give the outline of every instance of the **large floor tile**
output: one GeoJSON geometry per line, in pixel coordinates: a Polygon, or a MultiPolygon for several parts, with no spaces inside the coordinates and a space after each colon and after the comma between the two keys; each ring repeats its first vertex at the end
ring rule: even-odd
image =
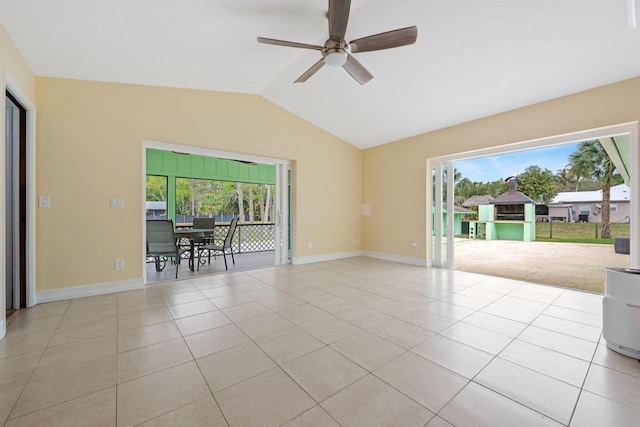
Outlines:
{"type": "Polygon", "coordinates": [[[638,397],[640,394],[640,378],[598,365],[592,364],[589,371],[584,387],[584,389],[622,404],[632,407],[637,407],[638,397]]]}
{"type": "Polygon", "coordinates": [[[570,336],[549,330],[540,328],[534,326],[530,326],[518,336],[518,339],[575,357],[586,361],[590,361],[595,353],[597,343],[570,336]]]}
{"type": "Polygon", "coordinates": [[[430,302],[424,305],[423,308],[428,311],[457,320],[461,320],[466,317],[474,313],[475,310],[465,307],[460,306],[443,301],[433,301],[435,302],[430,302]]]}
{"type": "Polygon", "coordinates": [[[330,321],[339,318],[311,304],[303,304],[281,310],[278,310],[278,314],[295,324],[303,328],[317,323],[330,321]]]}
{"type": "Polygon", "coordinates": [[[63,317],[63,315],[53,315],[55,316],[40,317],[32,319],[23,319],[19,317],[7,326],[6,332],[6,336],[10,337],[46,331],[56,329],[63,317]]]}
{"type": "Polygon", "coordinates": [[[169,311],[166,307],[161,307],[148,310],[135,312],[133,313],[118,316],[118,330],[121,331],[164,322],[171,321],[172,317],[169,311]]]}
{"type": "Polygon", "coordinates": [[[174,321],[170,321],[160,323],[123,331],[119,332],[118,337],[118,351],[122,352],[173,339],[180,337],[180,333],[174,321]]]}
{"type": "Polygon", "coordinates": [[[434,333],[406,322],[396,319],[393,319],[373,326],[367,329],[371,332],[407,349],[411,349],[435,335],[434,333]]]}
{"type": "Polygon", "coordinates": [[[0,359],[4,358],[32,352],[44,349],[50,341],[55,331],[53,330],[43,332],[12,337],[6,337],[0,341],[0,359]]]}
{"type": "Polygon", "coordinates": [[[319,402],[325,399],[366,375],[367,371],[329,347],[324,347],[313,352],[284,364],[282,367],[309,395],[319,402]]]}
{"type": "Polygon", "coordinates": [[[251,426],[258,425],[267,427],[272,426],[278,426],[294,418],[314,406],[315,402],[279,368],[275,368],[214,394],[214,396],[230,426],[251,426]]]}
{"type": "Polygon", "coordinates": [[[362,329],[346,321],[336,317],[333,319],[310,324],[303,326],[303,329],[315,337],[327,344],[330,344],[347,337],[362,331],[362,329]]]}
{"type": "Polygon", "coordinates": [[[192,292],[188,292],[176,294],[172,294],[163,296],[163,298],[167,306],[171,306],[199,301],[207,298],[202,292],[198,291],[194,291],[192,292]]]}
{"type": "Polygon", "coordinates": [[[228,317],[219,311],[217,310],[177,319],[175,322],[182,335],[184,336],[204,331],[226,325],[231,323],[228,317]]]}
{"type": "Polygon", "coordinates": [[[211,395],[167,413],[139,425],[142,427],[169,427],[178,426],[201,427],[227,427],[227,424],[223,417],[217,404],[211,395]]]}
{"type": "Polygon", "coordinates": [[[331,347],[367,370],[372,371],[400,355],[406,351],[405,349],[368,332],[364,331],[348,337],[331,344],[331,347]]]}
{"type": "Polygon", "coordinates": [[[441,335],[495,355],[508,345],[512,338],[468,323],[460,322],[442,332],[441,335]]]}
{"type": "Polygon", "coordinates": [[[628,426],[630,427],[640,425],[640,411],[635,405],[631,407],[624,405],[587,391],[583,391],[580,396],[572,421],[570,425],[576,427],[628,426]]]}
{"type": "Polygon", "coordinates": [[[217,310],[217,307],[208,300],[200,300],[197,301],[181,304],[176,305],[168,307],[169,310],[174,319],[177,319],[185,317],[199,314],[212,311],[217,310]]]}
{"type": "Polygon", "coordinates": [[[288,329],[256,340],[254,342],[277,363],[282,364],[322,347],[326,345],[311,335],[299,328],[288,329]]]}
{"type": "Polygon", "coordinates": [[[544,311],[545,315],[581,323],[600,328],[602,328],[602,315],[590,313],[588,312],[552,305],[544,311]]]}
{"type": "Polygon", "coordinates": [[[435,333],[438,333],[456,323],[458,320],[438,314],[432,312],[425,309],[417,309],[398,317],[399,319],[435,333]]]}
{"type": "Polygon", "coordinates": [[[599,340],[602,332],[601,328],[583,324],[575,321],[567,320],[545,315],[543,314],[536,319],[531,325],[550,330],[586,340],[596,342],[599,340]]]}
{"type": "Polygon", "coordinates": [[[117,394],[117,426],[133,426],[156,417],[210,395],[209,390],[194,361],[192,361],[118,385],[117,394]]]}
{"type": "Polygon", "coordinates": [[[244,343],[250,340],[239,328],[232,324],[221,326],[221,327],[186,336],[185,340],[195,358],[197,358],[244,343]]]}
{"type": "Polygon", "coordinates": [[[508,360],[578,387],[582,387],[589,368],[589,363],[583,360],[579,359],[523,341],[516,339],[498,355],[502,358],[508,360]]]}
{"type": "Polygon", "coordinates": [[[42,349],[37,351],[1,359],[0,360],[0,386],[5,384],[23,380],[26,382],[33,372],[43,353],[42,349]]]}
{"type": "Polygon", "coordinates": [[[16,381],[7,383],[0,385],[0,423],[3,423],[7,418],[11,412],[16,402],[20,396],[27,381],[27,378],[16,381]]]}
{"type": "Polygon", "coordinates": [[[593,359],[593,363],[628,374],[640,377],[640,364],[637,359],[625,356],[610,349],[605,344],[599,344],[593,359]]]}
{"type": "Polygon", "coordinates": [[[11,419],[81,397],[94,392],[115,386],[116,374],[116,355],[104,358],[33,376],[28,381],[10,416],[11,419]]]}
{"type": "Polygon", "coordinates": [[[373,372],[373,374],[433,412],[437,413],[442,408],[468,383],[468,379],[421,357],[411,352],[407,352],[373,372]]]}
{"type": "Polygon", "coordinates": [[[111,334],[68,344],[47,348],[44,352],[33,375],[38,375],[46,372],[71,366],[77,364],[103,358],[111,355],[115,355],[117,351],[117,334],[111,334]]]}
{"type": "Polygon", "coordinates": [[[477,312],[464,319],[464,323],[468,323],[506,336],[513,338],[522,332],[527,326],[527,324],[509,319],[482,312],[477,312]]]}
{"type": "Polygon", "coordinates": [[[211,391],[216,392],[260,374],[277,366],[257,345],[252,342],[248,342],[228,349],[204,356],[196,360],[197,363],[211,391]]]}
{"type": "Polygon", "coordinates": [[[255,300],[244,293],[233,293],[230,294],[213,298],[210,300],[218,309],[222,309],[231,307],[252,302],[255,300]]]}
{"type": "Polygon", "coordinates": [[[232,307],[226,308],[221,310],[228,318],[235,322],[238,322],[247,319],[264,315],[271,314],[271,310],[266,307],[255,300],[254,302],[238,305],[232,307]]]}
{"type": "Polygon", "coordinates": [[[5,427],[68,427],[75,426],[110,427],[116,425],[116,387],[110,388],[86,395],[73,400],[50,407],[12,420],[5,424],[5,427]]]}
{"type": "Polygon", "coordinates": [[[493,355],[454,340],[438,335],[411,350],[421,356],[453,371],[467,378],[472,378],[493,359],[493,355]]]}
{"type": "Polygon", "coordinates": [[[321,406],[342,426],[361,426],[365,427],[382,426],[423,426],[433,417],[432,413],[409,398],[383,382],[372,375],[369,375],[322,402],[321,406]]]}
{"type": "Polygon", "coordinates": [[[340,427],[340,425],[325,411],[319,406],[315,406],[292,420],[284,424],[282,427],[340,427]]]}
{"type": "Polygon", "coordinates": [[[109,319],[101,320],[84,324],[56,329],[55,332],[48,345],[53,346],[68,344],[76,341],[80,341],[109,334],[116,333],[118,329],[118,321],[115,317],[109,319]]]}
{"type": "Polygon", "coordinates": [[[342,319],[362,328],[368,328],[380,323],[388,321],[393,318],[389,316],[369,308],[361,306],[358,306],[334,313],[335,315],[342,319]]]}
{"type": "Polygon", "coordinates": [[[182,338],[177,338],[171,340],[124,352],[118,353],[118,369],[117,382],[120,383],[126,382],[136,378],[193,360],[191,353],[182,338]]]}
{"type": "Polygon", "coordinates": [[[566,290],[563,294],[554,301],[553,305],[600,315],[602,314],[602,300],[603,296],[601,295],[578,291],[566,290]]]}
{"type": "Polygon", "coordinates": [[[484,386],[516,401],[563,424],[568,424],[577,401],[580,389],[527,368],[497,357],[481,372],[477,375],[474,381],[484,386]]]}
{"type": "Polygon", "coordinates": [[[266,315],[255,317],[237,322],[236,321],[237,326],[241,329],[250,337],[254,340],[271,334],[296,327],[296,325],[275,313],[271,313],[266,315]]]}
{"type": "Polygon", "coordinates": [[[471,381],[438,415],[456,427],[538,427],[542,426],[559,427],[563,425],[514,401],[471,381]]]}

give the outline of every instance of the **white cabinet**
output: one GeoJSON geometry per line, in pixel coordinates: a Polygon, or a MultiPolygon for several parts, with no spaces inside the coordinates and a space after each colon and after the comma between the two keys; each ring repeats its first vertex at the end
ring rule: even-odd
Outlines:
{"type": "Polygon", "coordinates": [[[636,359],[640,359],[640,271],[636,270],[631,271],[619,268],[606,268],[605,296],[603,300],[603,335],[609,348],[617,352],[636,359]]]}

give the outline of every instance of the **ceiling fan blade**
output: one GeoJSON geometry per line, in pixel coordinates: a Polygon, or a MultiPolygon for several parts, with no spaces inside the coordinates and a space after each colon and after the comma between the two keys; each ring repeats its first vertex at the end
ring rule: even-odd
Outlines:
{"type": "Polygon", "coordinates": [[[279,40],[270,38],[258,37],[257,40],[260,43],[297,48],[301,48],[317,50],[322,51],[323,47],[321,46],[307,44],[288,41],[279,40]]]}
{"type": "Polygon", "coordinates": [[[347,60],[343,67],[357,82],[363,85],[372,79],[373,75],[359,62],[351,55],[348,55],[347,60]]]}
{"type": "Polygon", "coordinates": [[[329,33],[330,37],[338,38],[339,40],[343,40],[345,36],[349,17],[351,0],[329,0],[329,33]]]}
{"type": "Polygon", "coordinates": [[[294,83],[301,83],[306,81],[325,65],[325,63],[324,58],[322,58],[317,62],[298,78],[294,83]]]}
{"type": "Polygon", "coordinates": [[[394,30],[365,37],[351,41],[349,45],[352,53],[357,52],[361,52],[374,51],[398,47],[412,44],[416,42],[417,38],[417,27],[415,26],[394,30]]]}

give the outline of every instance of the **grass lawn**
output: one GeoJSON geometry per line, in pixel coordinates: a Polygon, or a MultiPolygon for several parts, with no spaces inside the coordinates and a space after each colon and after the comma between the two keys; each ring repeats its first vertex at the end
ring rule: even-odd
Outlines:
{"type": "Polygon", "coordinates": [[[594,223],[560,223],[562,222],[546,223],[541,222],[536,224],[536,241],[553,242],[593,243],[604,244],[613,244],[615,237],[626,237],[630,236],[630,224],[626,223],[622,224],[611,224],[611,232],[612,238],[606,239],[599,238],[601,231],[601,225],[594,223]],[[552,233],[550,238],[550,228],[552,233]],[[598,238],[596,238],[596,229],[597,233],[598,238]]]}

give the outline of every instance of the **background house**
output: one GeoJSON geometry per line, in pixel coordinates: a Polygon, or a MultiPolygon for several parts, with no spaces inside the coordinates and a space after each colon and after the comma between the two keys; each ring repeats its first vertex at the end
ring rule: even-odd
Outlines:
{"type": "MultiPolygon", "coordinates": [[[[592,191],[562,192],[557,194],[549,205],[549,216],[552,221],[571,222],[588,222],[601,223],[602,201],[602,190],[592,191]]],[[[629,186],[625,184],[621,184],[616,186],[611,187],[610,200],[610,223],[625,223],[630,221],[631,214],[630,195],[631,194],[629,186]]]]}

